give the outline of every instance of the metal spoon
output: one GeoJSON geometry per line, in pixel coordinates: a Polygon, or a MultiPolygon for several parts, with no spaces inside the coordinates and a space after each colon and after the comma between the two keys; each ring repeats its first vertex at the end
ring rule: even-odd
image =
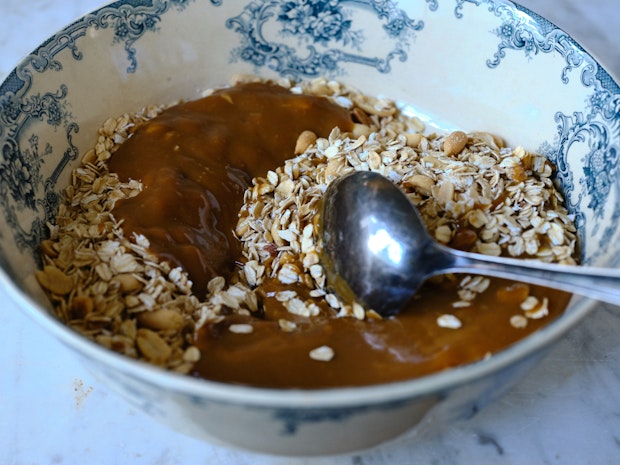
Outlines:
{"type": "Polygon", "coordinates": [[[428,277],[448,273],[468,273],[499,277],[559,289],[615,304],[620,304],[620,270],[577,266],[544,264],[538,261],[495,257],[454,250],[435,242],[426,229],[415,207],[400,189],[383,176],[372,172],[356,172],[333,181],[325,193],[322,214],[323,262],[329,284],[342,300],[350,301],[354,299],[384,316],[398,313],[428,277]]]}

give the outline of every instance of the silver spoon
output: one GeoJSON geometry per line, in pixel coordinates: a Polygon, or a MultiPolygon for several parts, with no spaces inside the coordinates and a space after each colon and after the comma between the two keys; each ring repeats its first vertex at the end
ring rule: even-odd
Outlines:
{"type": "Polygon", "coordinates": [[[400,189],[383,176],[372,172],[355,172],[331,182],[325,194],[322,212],[323,261],[328,283],[344,302],[356,300],[386,317],[398,313],[428,277],[448,273],[468,273],[499,277],[557,289],[586,296],[614,304],[620,304],[620,270],[613,269],[547,264],[536,261],[495,257],[465,252],[448,248],[434,241],[427,231],[415,207],[400,189]]]}

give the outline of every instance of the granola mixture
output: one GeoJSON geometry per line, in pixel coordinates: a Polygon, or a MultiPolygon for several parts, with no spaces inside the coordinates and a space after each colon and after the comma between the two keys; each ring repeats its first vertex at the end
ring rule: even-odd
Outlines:
{"type": "MultiPolygon", "coordinates": [[[[293,289],[278,290],[276,297],[293,317],[312,317],[327,309],[340,317],[381,319],[376,313],[356,303],[343,303],[330,290],[321,264],[317,217],[321,197],[330,181],[353,170],[370,170],[382,173],[402,188],[419,210],[434,239],[451,247],[490,255],[534,258],[547,262],[575,264],[576,230],[552,181],[553,167],[545,158],[519,147],[509,148],[496,136],[486,133],[425,134],[421,121],[404,115],[393,101],[367,96],[336,82],[319,79],[305,83],[277,82],[293,92],[324,96],[351,110],[358,122],[350,134],[334,129],[327,139],[306,131],[300,135],[293,156],[285,164],[254,179],[245,196],[235,233],[242,243],[244,262],[230,283],[220,276],[209,281],[207,297],[192,295],[192,284],[184,270],[172,267],[149,251],[149,238],[142,236],[126,237],[112,210],[116,201],[138,195],[142,186],[137,180],[124,183],[106,167],[110,157],[138,126],[157,115],[163,107],[148,107],[139,112],[107,120],[100,129],[97,145],[84,156],[82,165],[75,170],[54,224],[49,225],[50,237],[41,244],[44,266],[35,276],[48,293],[59,318],[78,331],[109,349],[182,373],[189,373],[201,355],[194,341],[199,327],[228,318],[230,314],[250,315],[260,309],[257,291],[267,280],[308,288],[304,298],[293,289]]],[[[530,320],[545,318],[549,301],[530,295],[526,285],[520,288],[521,311],[505,323],[515,328],[525,328],[530,320]]],[[[452,305],[455,309],[467,307],[489,287],[490,279],[478,276],[444,277],[459,280],[452,305]]],[[[319,346],[307,355],[315,361],[328,362],[338,355],[330,346],[319,346]]],[[[458,331],[463,322],[448,312],[437,319],[438,327],[458,331]]],[[[239,334],[253,333],[253,324],[230,324],[229,331],[239,334]]],[[[295,318],[281,318],[278,323],[282,332],[295,332],[295,318]]]]}

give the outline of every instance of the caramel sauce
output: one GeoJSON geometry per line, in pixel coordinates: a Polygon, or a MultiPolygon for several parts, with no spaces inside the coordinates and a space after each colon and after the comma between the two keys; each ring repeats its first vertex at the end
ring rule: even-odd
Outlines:
{"type": "Polygon", "coordinates": [[[412,301],[407,309],[397,316],[381,320],[361,320],[329,317],[330,310],[324,306],[320,316],[311,318],[297,317],[288,313],[274,297],[275,290],[282,290],[281,285],[271,282],[264,285],[264,313],[260,318],[235,316],[217,324],[205,326],[200,333],[197,343],[203,355],[195,368],[200,377],[224,382],[275,388],[322,388],[376,384],[410,379],[479,360],[508,346],[540,328],[562,313],[571,295],[558,291],[532,287],[494,278],[490,287],[467,308],[453,308],[456,283],[426,283],[412,301]],[[543,296],[549,298],[549,317],[530,321],[525,329],[514,328],[509,322],[510,316],[524,313],[518,305],[528,293],[542,300],[543,296]],[[329,362],[311,360],[308,353],[323,344],[332,347],[335,357],[329,362]],[[458,329],[440,328],[436,319],[446,312],[456,316],[464,325],[458,329]],[[230,324],[251,323],[254,329],[251,334],[236,334],[228,330],[230,324]],[[279,317],[297,323],[297,329],[289,333],[283,332],[278,325],[279,317]]]}
{"type": "MultiPolygon", "coordinates": [[[[427,283],[413,299],[408,309],[397,316],[381,320],[360,321],[353,318],[335,318],[335,313],[323,303],[321,315],[309,318],[292,315],[275,299],[276,292],[285,289],[281,283],[269,279],[260,287],[261,311],[251,316],[231,315],[221,323],[205,325],[197,334],[196,343],[203,353],[195,368],[195,376],[218,381],[276,388],[319,388],[374,384],[408,379],[479,360],[517,341],[559,315],[569,302],[570,294],[497,280],[467,308],[452,308],[457,281],[427,283]],[[526,328],[516,329],[509,322],[511,315],[522,314],[519,304],[527,294],[549,299],[549,316],[541,320],[530,320],[526,328]],[[329,362],[311,360],[308,352],[322,345],[330,346],[337,355],[329,362]],[[445,312],[454,315],[464,324],[460,329],[440,328],[436,319],[445,312]],[[229,330],[230,324],[249,323],[254,327],[251,334],[237,334],[229,330]],[[297,324],[296,331],[283,332],[277,324],[281,317],[297,324]]],[[[206,98],[172,107],[140,128],[113,156],[109,166],[122,180],[135,179],[143,182],[143,191],[135,198],[119,202],[113,213],[122,221],[125,234],[138,233],[147,236],[155,253],[188,271],[198,298],[204,297],[207,282],[215,275],[230,275],[241,256],[241,246],[233,233],[244,192],[252,177],[263,176],[292,156],[297,135],[308,128],[324,138],[336,126],[349,131],[353,122],[347,111],[321,98],[293,95],[287,90],[263,84],[248,84],[217,92],[206,98]]],[[[467,249],[472,239],[466,231],[457,237],[453,246],[467,249]]],[[[306,287],[286,286],[295,291],[304,299],[308,297],[306,287]]]]}
{"type": "Polygon", "coordinates": [[[326,138],[335,126],[346,132],[352,128],[353,123],[347,110],[323,98],[291,94],[286,88],[260,83],[252,83],[217,91],[208,97],[171,107],[138,129],[117,151],[109,162],[109,170],[118,174],[121,180],[141,180],[144,189],[138,196],[117,203],[114,209],[115,217],[123,220],[123,229],[126,235],[141,234],[149,239],[152,250],[173,265],[184,267],[193,283],[193,292],[202,299],[206,294],[206,285],[211,278],[219,275],[230,276],[241,255],[241,245],[233,233],[243,201],[243,194],[253,177],[262,176],[292,157],[298,135],[306,129],[326,138]]]}

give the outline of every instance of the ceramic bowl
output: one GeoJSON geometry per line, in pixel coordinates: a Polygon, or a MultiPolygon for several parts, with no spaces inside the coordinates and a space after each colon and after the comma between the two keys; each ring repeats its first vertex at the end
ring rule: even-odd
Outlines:
{"type": "Polygon", "coordinates": [[[324,76],[341,80],[371,94],[384,95],[410,106],[431,128],[491,131],[546,156],[557,166],[557,180],[576,219],[584,264],[613,267],[619,259],[620,186],[617,169],[620,144],[620,88],[604,69],[567,34],[537,15],[506,0],[352,0],[255,0],[247,2],[226,0],[120,0],[86,15],[53,36],[18,64],[0,87],[0,283],[23,311],[66,344],[103,383],[134,405],[173,428],[210,441],[272,454],[325,455],[364,449],[405,434],[413,435],[425,428],[445,428],[454,420],[468,417],[497,398],[533,366],[547,348],[595,306],[589,299],[574,298],[565,314],[551,325],[487,360],[410,381],[377,386],[309,391],[264,389],[225,385],[172,374],[109,352],[66,328],[50,315],[50,304],[33,277],[38,265],[37,246],[45,235],[45,223],[53,221],[62,191],[83,154],[95,144],[97,127],[106,119],[154,103],[165,103],[198,97],[205,88],[226,84],[234,73],[254,73],[263,77],[302,79],[324,76]]]}

